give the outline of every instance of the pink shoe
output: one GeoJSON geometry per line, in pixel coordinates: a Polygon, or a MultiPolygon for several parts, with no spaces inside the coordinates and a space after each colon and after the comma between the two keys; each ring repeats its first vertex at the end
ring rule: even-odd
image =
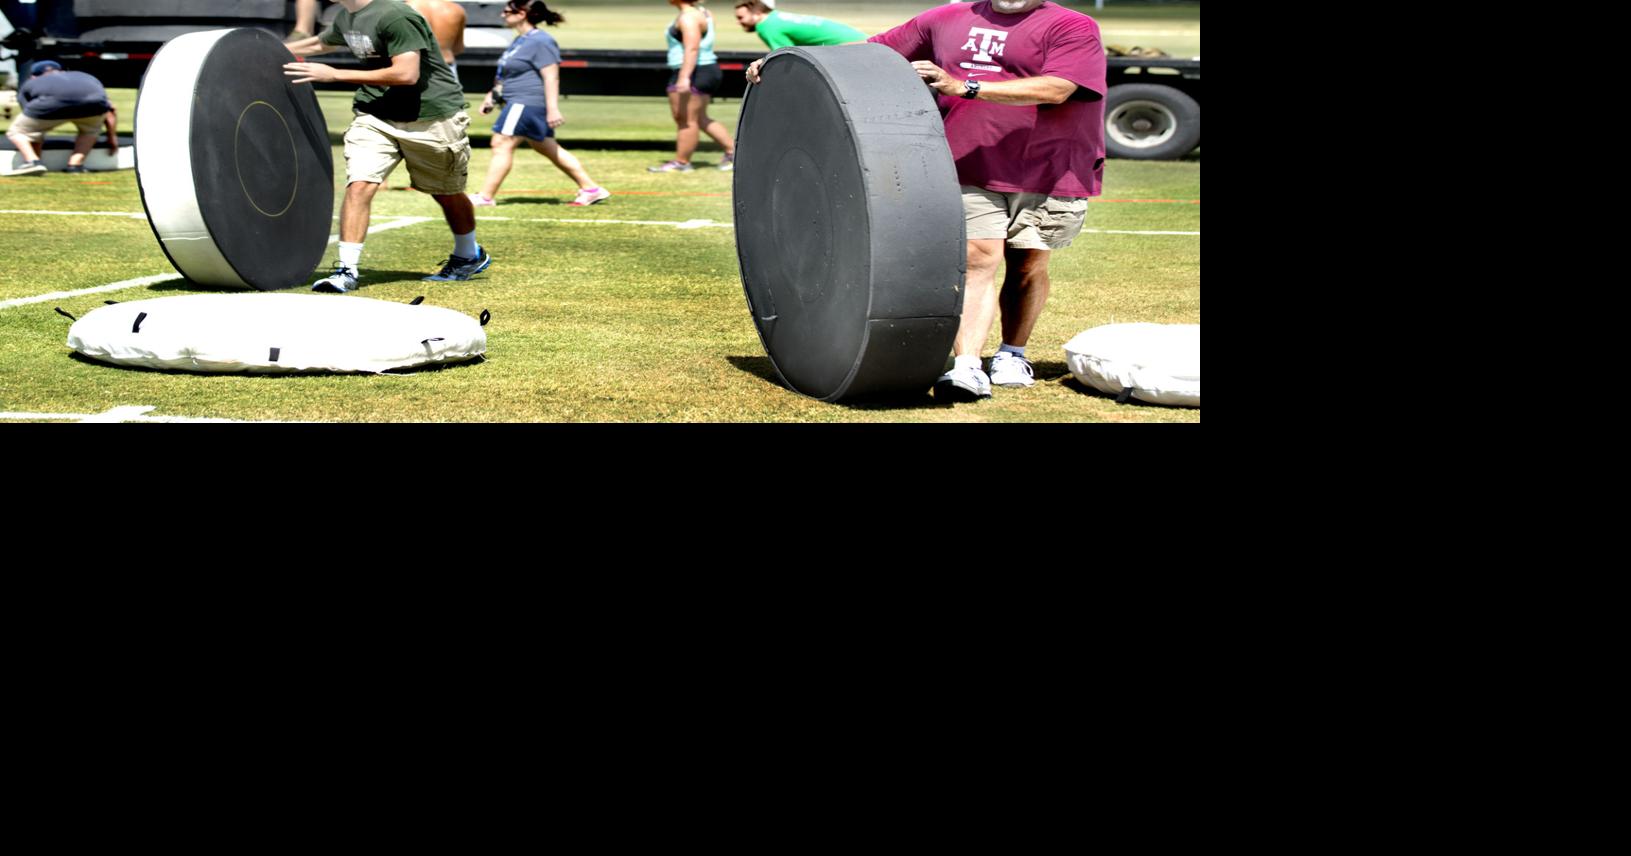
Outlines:
{"type": "Polygon", "coordinates": [[[491,198],[479,193],[469,193],[467,195],[474,207],[486,207],[495,206],[496,202],[491,198]]]}
{"type": "Polygon", "coordinates": [[[574,199],[567,205],[581,207],[590,205],[607,199],[611,196],[610,192],[600,187],[580,189],[574,199]]]}

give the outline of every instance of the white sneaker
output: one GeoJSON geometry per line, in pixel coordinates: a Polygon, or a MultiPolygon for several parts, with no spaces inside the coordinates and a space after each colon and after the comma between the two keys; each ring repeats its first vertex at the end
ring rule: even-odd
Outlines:
{"type": "Polygon", "coordinates": [[[349,268],[340,263],[336,263],[334,271],[327,277],[320,279],[313,284],[312,290],[317,292],[338,293],[347,293],[358,289],[358,274],[355,269],[349,268]]]}
{"type": "Polygon", "coordinates": [[[611,196],[610,192],[600,187],[580,189],[573,201],[566,203],[570,206],[584,207],[605,200],[611,196]]]}
{"type": "Polygon", "coordinates": [[[944,398],[954,401],[972,401],[991,396],[989,379],[985,372],[976,367],[958,369],[955,365],[951,370],[940,376],[934,388],[934,393],[937,398],[944,398]]]}
{"type": "Polygon", "coordinates": [[[479,193],[468,193],[467,195],[474,207],[488,207],[497,205],[495,200],[479,193]]]}
{"type": "Polygon", "coordinates": [[[1021,356],[1008,352],[999,351],[991,360],[988,369],[990,382],[995,385],[1005,387],[1031,387],[1034,383],[1034,375],[1032,363],[1021,356]]]}

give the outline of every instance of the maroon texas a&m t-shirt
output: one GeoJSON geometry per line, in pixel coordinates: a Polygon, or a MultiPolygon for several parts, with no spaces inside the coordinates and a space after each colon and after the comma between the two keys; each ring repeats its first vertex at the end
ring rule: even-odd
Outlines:
{"type": "Polygon", "coordinates": [[[869,39],[894,49],[909,61],[930,60],[956,78],[985,82],[1053,75],[1077,84],[1078,90],[1062,105],[1011,106],[939,95],[938,102],[961,183],[1001,192],[1029,192],[1068,197],[1099,196],[1102,180],[1106,62],[1096,22],[1086,15],[1046,2],[1024,15],[997,14],[988,2],[950,5],[928,10],[905,24],[869,39]]]}

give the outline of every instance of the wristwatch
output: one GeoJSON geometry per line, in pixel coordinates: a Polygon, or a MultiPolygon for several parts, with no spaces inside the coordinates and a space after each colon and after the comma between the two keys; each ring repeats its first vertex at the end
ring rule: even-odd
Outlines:
{"type": "Polygon", "coordinates": [[[964,99],[973,99],[977,97],[981,87],[980,80],[971,79],[963,82],[966,90],[960,97],[964,99]]]}

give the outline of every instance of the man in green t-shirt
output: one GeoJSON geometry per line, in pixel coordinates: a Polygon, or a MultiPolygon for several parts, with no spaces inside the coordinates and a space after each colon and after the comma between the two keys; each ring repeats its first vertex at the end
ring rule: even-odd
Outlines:
{"type": "Polygon", "coordinates": [[[286,44],[297,59],[322,54],[345,45],[363,64],[362,70],[338,69],[319,63],[300,61],[283,65],[292,83],[335,82],[360,84],[353,101],[355,119],[344,136],[347,167],[347,188],[341,212],[339,259],[332,274],[316,281],[312,290],[344,293],[358,288],[360,258],[369,223],[373,197],[397,164],[406,159],[412,186],[431,195],[440,204],[456,244],[440,272],[424,278],[431,281],[465,280],[487,268],[492,259],[475,240],[475,213],[465,192],[470,151],[463,94],[424,18],[396,0],[336,0],[341,7],[330,29],[320,35],[286,44]]]}
{"type": "Polygon", "coordinates": [[[763,0],[738,0],[735,10],[736,19],[745,31],[754,32],[771,49],[800,45],[833,45],[865,41],[867,35],[847,25],[819,17],[786,13],[774,9],[763,0]]]}

